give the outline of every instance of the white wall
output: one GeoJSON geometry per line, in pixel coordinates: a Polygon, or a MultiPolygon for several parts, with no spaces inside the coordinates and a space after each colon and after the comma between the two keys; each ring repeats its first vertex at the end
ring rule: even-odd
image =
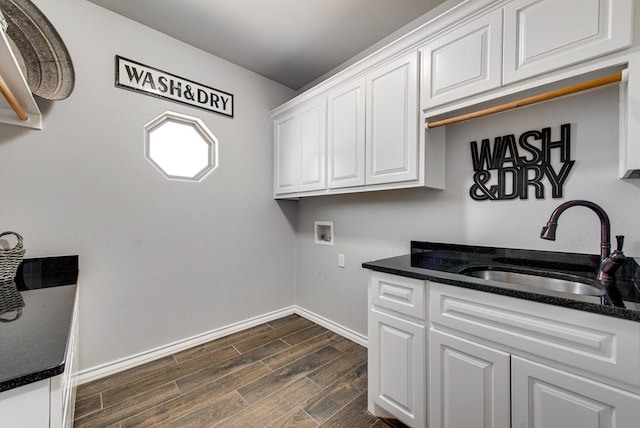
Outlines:
{"type": "Polygon", "coordinates": [[[448,127],[446,142],[446,190],[414,189],[339,196],[306,198],[299,201],[298,236],[297,304],[366,336],[366,289],[367,273],[360,265],[366,261],[409,253],[410,240],[599,254],[599,220],[588,208],[573,207],[560,217],[556,242],[539,239],[540,230],[555,207],[566,200],[584,199],[596,202],[608,212],[612,226],[612,236],[618,234],[626,235],[625,252],[629,255],[640,256],[640,239],[638,221],[640,206],[640,180],[617,180],[618,87],[609,87],[582,94],[448,127]],[[518,136],[524,131],[551,127],[555,141],[562,123],[572,123],[571,156],[576,162],[565,184],[563,199],[552,199],[548,183],[545,199],[475,201],[467,194],[474,180],[469,145],[471,141],[511,134],[518,136]],[[314,220],[335,221],[335,247],[314,245],[312,232],[314,220]],[[346,268],[338,268],[338,253],[346,254],[346,268]]]}
{"type": "Polygon", "coordinates": [[[272,198],[272,129],[269,110],[292,97],[294,91],[121,17],[83,0],[34,0],[36,4],[52,22],[67,45],[76,68],[76,88],[69,99],[57,102],[39,101],[44,117],[44,130],[36,131],[0,124],[0,230],[16,230],[25,237],[26,257],[80,254],[81,371],[294,304],[295,213],[291,204],[278,205],[272,198]],[[200,183],[168,181],[144,158],[143,125],[167,109],[201,118],[219,139],[219,167],[200,183]],[[233,119],[114,87],[114,58],[117,54],[234,94],[236,115],[233,119]]]}

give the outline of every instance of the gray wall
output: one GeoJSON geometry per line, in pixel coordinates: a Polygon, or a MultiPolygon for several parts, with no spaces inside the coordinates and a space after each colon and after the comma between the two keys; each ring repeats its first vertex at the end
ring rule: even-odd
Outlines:
{"type": "Polygon", "coordinates": [[[298,230],[297,304],[366,336],[366,292],[367,272],[360,266],[365,261],[409,253],[410,239],[439,242],[599,254],[599,222],[595,214],[585,208],[575,207],[564,213],[560,219],[556,242],[539,239],[540,230],[555,207],[565,200],[584,199],[593,201],[605,208],[611,218],[612,234],[626,234],[625,251],[628,255],[640,256],[640,240],[638,218],[640,207],[640,180],[626,181],[617,179],[618,94],[616,86],[447,127],[446,144],[446,190],[415,189],[302,199],[299,203],[298,230]],[[473,175],[469,142],[513,133],[518,137],[523,131],[552,127],[553,141],[558,139],[560,126],[563,122],[572,124],[571,158],[577,160],[565,185],[563,199],[552,199],[546,183],[546,199],[473,201],[468,194],[473,175]],[[322,246],[313,244],[313,220],[335,221],[335,247],[322,246]],[[346,254],[346,267],[340,269],[337,265],[339,253],[346,254]]]}
{"type": "Polygon", "coordinates": [[[610,214],[614,234],[627,234],[627,254],[640,256],[637,215],[640,204],[640,182],[617,180],[617,89],[609,88],[447,128],[446,190],[415,189],[313,198],[279,202],[272,200],[272,134],[269,110],[294,96],[293,91],[81,0],[35,0],[54,24],[72,53],[77,75],[76,89],[68,100],[56,102],[39,101],[44,114],[44,130],[34,131],[0,124],[0,229],[23,233],[28,257],[80,254],[81,369],[88,369],[294,304],[298,305],[343,326],[366,335],[366,271],[359,266],[365,261],[407,253],[411,239],[467,244],[598,253],[598,221],[587,209],[575,208],[563,215],[556,243],[538,239],[541,227],[561,199],[475,202],[467,195],[473,179],[468,142],[550,126],[556,134],[561,123],[572,123],[572,156],[577,162],[566,184],[564,200],[582,198],[600,203],[610,214]],[[220,140],[220,167],[200,183],[167,181],[143,156],[143,125],[167,109],[200,117],[220,140]],[[236,117],[232,119],[113,87],[115,54],[141,62],[235,94],[236,117]],[[313,220],[335,221],[335,247],[313,245],[313,220]],[[338,253],[346,254],[346,268],[337,268],[338,253]]]}
{"type": "Polygon", "coordinates": [[[88,369],[294,304],[295,227],[292,206],[281,207],[272,199],[272,129],[269,110],[292,97],[294,92],[269,80],[123,18],[84,0],[35,0],[36,5],[45,13],[62,37],[71,53],[77,77],[75,90],[69,99],[57,102],[39,101],[44,117],[44,130],[36,131],[0,124],[0,230],[16,230],[25,237],[26,257],[80,254],[80,317],[81,369],[88,369]],[[143,125],[168,109],[201,118],[218,138],[220,166],[201,183],[168,181],[144,158],[143,125]],[[235,115],[233,119],[114,87],[114,56],[118,54],[235,95],[235,115]]]}

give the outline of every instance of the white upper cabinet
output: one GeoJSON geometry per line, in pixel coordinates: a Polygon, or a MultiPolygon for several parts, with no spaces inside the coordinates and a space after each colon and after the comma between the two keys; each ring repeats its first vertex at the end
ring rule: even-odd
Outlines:
{"type": "Polygon", "coordinates": [[[365,88],[364,79],[359,79],[341,86],[327,95],[328,111],[328,130],[327,134],[328,154],[328,188],[332,189],[356,186],[361,186],[365,184],[365,88]]]}
{"type": "Polygon", "coordinates": [[[326,109],[325,98],[323,97],[304,105],[299,109],[280,117],[276,117],[274,127],[275,155],[275,194],[282,194],[317,190],[326,188],[325,177],[326,155],[326,109]]]}
{"type": "Polygon", "coordinates": [[[274,122],[275,160],[275,188],[276,194],[291,192],[295,191],[297,179],[297,162],[299,146],[297,135],[297,130],[298,124],[295,112],[284,117],[276,118],[274,122]]]}
{"type": "Polygon", "coordinates": [[[366,166],[366,184],[389,183],[418,180],[418,155],[419,149],[418,126],[418,52],[413,52],[380,67],[368,74],[366,80],[366,129],[367,135],[366,166]]]}
{"type": "Polygon", "coordinates": [[[632,42],[633,16],[633,0],[514,0],[504,3],[503,7],[495,9],[435,38],[420,49],[422,57],[421,108],[425,110],[466,98],[519,81],[593,59],[630,46],[632,42]]]}
{"type": "Polygon", "coordinates": [[[325,188],[326,136],[326,111],[325,100],[321,99],[299,113],[300,135],[300,190],[313,190],[325,188]]]}
{"type": "Polygon", "coordinates": [[[498,9],[448,33],[421,48],[422,67],[421,96],[422,109],[429,108],[491,89],[500,87],[502,70],[502,10],[498,9]]]}
{"type": "Polygon", "coordinates": [[[362,75],[357,76],[308,101],[303,99],[291,106],[286,105],[274,111],[274,164],[275,196],[288,198],[327,194],[425,186],[442,187],[443,133],[438,133],[427,141],[419,132],[419,52],[415,51],[375,66],[362,75]]]}
{"type": "Polygon", "coordinates": [[[633,0],[515,0],[504,5],[505,21],[504,54],[504,83],[510,83],[594,58],[629,46],[632,42],[633,0]]]}
{"type": "Polygon", "coordinates": [[[640,72],[640,45],[632,45],[636,0],[475,0],[462,2],[361,60],[272,111],[274,122],[274,192],[276,197],[286,198],[413,187],[444,188],[445,128],[424,130],[422,122],[447,118],[455,113],[469,113],[476,107],[495,105],[508,100],[515,100],[520,93],[534,94],[544,92],[563,80],[581,80],[594,73],[628,66],[628,80],[622,83],[620,133],[621,158],[620,175],[626,177],[640,177],[640,149],[634,137],[640,127],[633,118],[637,116],[634,94],[640,72]]]}

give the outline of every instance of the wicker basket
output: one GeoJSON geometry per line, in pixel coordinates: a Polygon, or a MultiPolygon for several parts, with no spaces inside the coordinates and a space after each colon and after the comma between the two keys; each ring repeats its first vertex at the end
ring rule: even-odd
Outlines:
{"type": "Polygon", "coordinates": [[[0,322],[8,322],[17,320],[22,314],[22,310],[25,306],[24,300],[20,292],[17,290],[15,282],[11,281],[0,282],[0,322]],[[5,315],[8,313],[16,311],[13,317],[5,315]]]}
{"type": "Polygon", "coordinates": [[[0,282],[9,281],[14,280],[18,268],[23,259],[25,252],[23,245],[23,237],[17,233],[9,231],[7,231],[0,234],[0,238],[9,235],[14,235],[17,239],[17,243],[14,248],[8,249],[0,249],[0,282]]]}

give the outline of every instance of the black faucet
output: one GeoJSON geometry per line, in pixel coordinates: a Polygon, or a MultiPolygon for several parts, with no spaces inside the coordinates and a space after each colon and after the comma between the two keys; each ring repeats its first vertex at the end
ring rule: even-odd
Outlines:
{"type": "Polygon", "coordinates": [[[558,218],[565,210],[573,206],[583,206],[591,209],[598,215],[601,224],[600,243],[600,263],[597,278],[604,283],[609,283],[615,280],[615,273],[625,260],[625,257],[622,251],[624,236],[616,236],[617,242],[617,248],[612,256],[610,253],[611,246],[610,239],[610,221],[608,216],[602,207],[592,202],[583,200],[572,200],[561,204],[552,213],[546,225],[542,229],[540,237],[547,240],[555,240],[558,218]]]}

